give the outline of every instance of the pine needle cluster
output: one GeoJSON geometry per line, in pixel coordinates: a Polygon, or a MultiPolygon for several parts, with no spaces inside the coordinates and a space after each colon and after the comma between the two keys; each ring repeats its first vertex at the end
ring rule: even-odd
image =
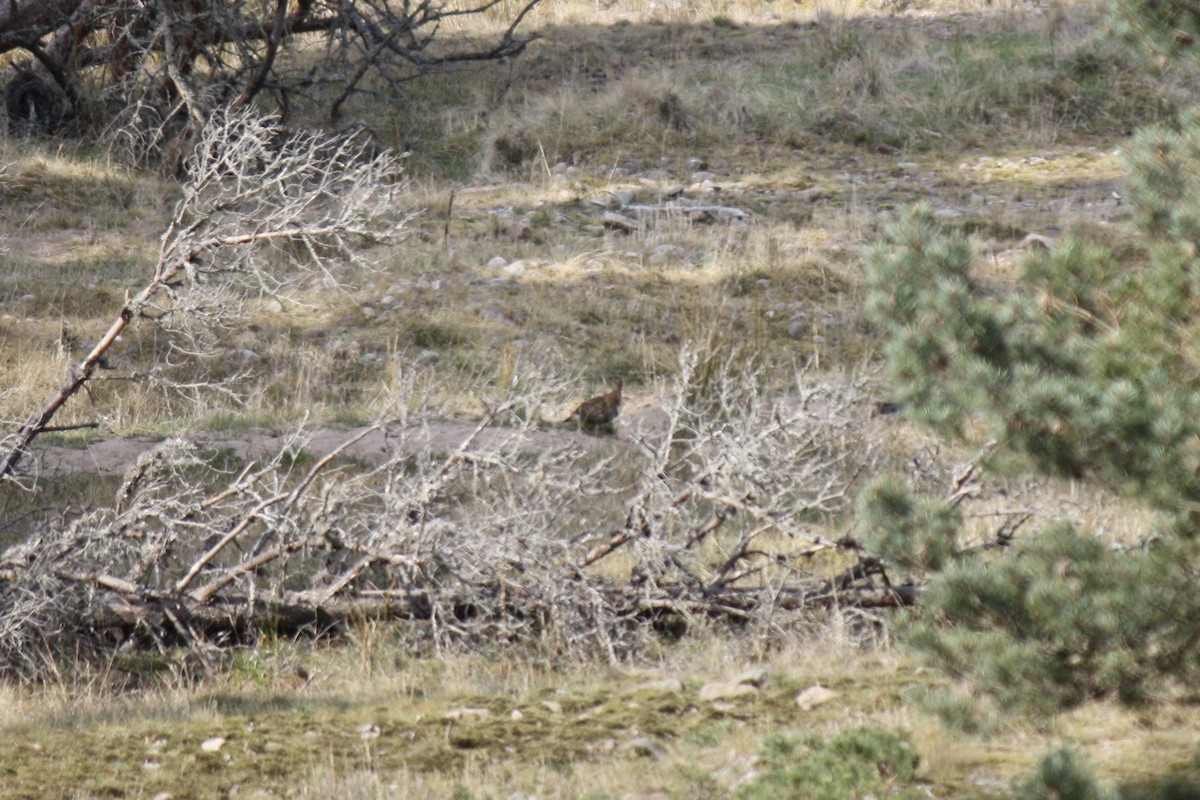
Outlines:
{"type": "Polygon", "coordinates": [[[1139,501],[1158,513],[1139,541],[1118,547],[1087,530],[1060,521],[1024,535],[1003,550],[964,547],[961,520],[947,501],[911,497],[898,481],[880,481],[860,501],[876,552],[901,568],[932,574],[924,613],[908,630],[911,643],[1002,707],[1051,713],[1101,696],[1138,704],[1165,690],[1192,685],[1200,675],[1200,605],[1195,591],[1200,565],[1200,113],[1190,112],[1171,126],[1142,131],[1128,145],[1129,179],[1122,192],[1131,205],[1134,246],[1119,251],[1070,237],[1026,257],[1015,291],[999,291],[976,272],[974,247],[964,235],[941,225],[932,207],[917,207],[903,216],[868,254],[869,313],[880,331],[899,399],[912,417],[951,437],[994,444],[992,462],[1091,483],[1139,501]]]}

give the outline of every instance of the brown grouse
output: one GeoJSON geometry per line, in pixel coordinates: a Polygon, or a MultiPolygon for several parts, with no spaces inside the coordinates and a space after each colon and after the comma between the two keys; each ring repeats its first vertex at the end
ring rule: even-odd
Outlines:
{"type": "Polygon", "coordinates": [[[612,390],[608,393],[591,398],[580,404],[564,422],[569,422],[576,420],[585,425],[592,426],[597,426],[609,424],[618,416],[622,399],[622,379],[615,376],[612,380],[612,390]]]}

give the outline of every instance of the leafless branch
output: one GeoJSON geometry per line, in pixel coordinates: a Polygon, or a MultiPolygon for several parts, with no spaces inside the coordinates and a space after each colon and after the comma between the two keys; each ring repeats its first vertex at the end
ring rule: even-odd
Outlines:
{"type": "MultiPolygon", "coordinates": [[[[158,138],[165,147],[183,126],[200,130],[209,114],[220,107],[242,112],[268,95],[276,100],[280,114],[293,104],[292,95],[303,95],[310,107],[327,109],[329,118],[336,119],[350,96],[370,95],[381,87],[394,94],[400,83],[457,65],[517,57],[534,37],[517,31],[541,0],[524,0],[512,6],[508,24],[489,40],[455,41],[443,32],[444,23],[459,17],[497,13],[506,3],[501,0],[479,0],[452,4],[374,0],[302,0],[249,3],[236,0],[10,0],[0,3],[0,54],[22,49],[33,57],[25,61],[16,58],[10,73],[30,74],[35,70],[50,76],[75,116],[79,113],[81,84],[89,83],[111,108],[153,107],[168,131],[158,138]],[[300,38],[305,48],[318,47],[321,58],[282,58],[300,38]]],[[[59,124],[63,115],[37,112],[47,127],[59,124]]],[[[44,91],[30,98],[52,106],[58,99],[44,91]]]]}
{"type": "Polygon", "coordinates": [[[172,442],[132,470],[113,507],[12,549],[0,558],[0,657],[19,667],[21,649],[36,628],[79,638],[87,629],[180,644],[203,650],[267,623],[290,631],[328,632],[365,615],[421,622],[431,642],[546,639],[563,653],[596,653],[613,660],[637,651],[665,617],[690,625],[716,618],[781,630],[824,607],[910,604],[918,589],[874,584],[869,568],[832,580],[799,568],[835,545],[819,535],[829,521],[848,510],[850,490],[875,453],[857,432],[865,404],[856,382],[799,373],[791,392],[767,394],[754,372],[685,351],[673,381],[660,388],[663,423],[596,453],[582,434],[547,437],[531,410],[565,395],[566,383],[541,369],[521,370],[510,387],[488,390],[480,420],[440,453],[429,449],[430,431],[439,414],[425,385],[402,374],[389,420],[380,421],[393,456],[378,467],[337,467],[348,441],[297,473],[287,455],[307,446],[299,436],[275,457],[224,474],[209,467],[199,485],[193,475],[206,459],[197,448],[172,442]]]}
{"type": "Polygon", "coordinates": [[[207,351],[204,339],[214,327],[233,323],[228,313],[238,305],[237,298],[251,291],[283,299],[288,289],[328,272],[330,260],[356,259],[362,242],[396,238],[407,219],[398,208],[400,161],[389,153],[375,153],[362,139],[303,134],[281,138],[273,119],[231,112],[214,116],[190,159],[192,176],[162,241],[159,257],[144,288],[129,297],[98,342],[71,371],[51,399],[22,425],[0,456],[0,482],[11,478],[34,439],[49,429],[56,413],[94,378],[127,327],[145,321],[185,335],[191,355],[207,351]],[[315,245],[319,243],[327,255],[315,259],[315,245]]]}

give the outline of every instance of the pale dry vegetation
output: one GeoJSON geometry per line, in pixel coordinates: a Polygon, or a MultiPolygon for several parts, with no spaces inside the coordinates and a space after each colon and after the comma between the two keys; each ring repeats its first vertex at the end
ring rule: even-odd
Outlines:
{"type": "MultiPolygon", "coordinates": [[[[348,104],[381,145],[409,151],[390,212],[406,226],[402,244],[355,242],[356,264],[333,263],[324,245],[266,254],[266,283],[234,295],[211,283],[189,299],[231,323],[190,328],[192,341],[151,325],[128,330],[118,358],[55,421],[100,427],[42,438],[60,449],[129,434],[178,437],[129,478],[45,474],[36,487],[4,487],[2,542],[38,532],[0,576],[22,601],[0,613],[0,652],[40,686],[0,686],[0,728],[15,795],[205,796],[235,789],[308,797],[623,797],[627,791],[724,798],[761,765],[752,758],[770,733],[800,729],[828,736],[858,724],[908,728],[925,763],[917,782],[940,798],[1002,792],[1059,732],[1003,725],[991,741],[950,734],[912,701],[914,690],[940,691],[939,678],[891,651],[884,612],[844,604],[788,605],[791,587],[824,598],[859,561],[853,496],[864,480],[888,469],[937,494],[959,491],[979,547],[1004,530],[1035,530],[1053,508],[1123,541],[1145,510],[1071,482],[975,481],[971,451],[939,449],[900,416],[873,413],[888,392],[873,378],[878,349],[862,316],[860,249],[903,204],[926,199],[991,257],[988,279],[1001,292],[1027,248],[1024,237],[1086,228],[1122,242],[1118,148],[1130,131],[1192,102],[1194,81],[1132,57],[1102,37],[1101,12],[1091,5],[830,4],[565,0],[540,4],[528,21],[544,35],[514,62],[405,84],[410,97],[385,109],[348,104]],[[558,427],[568,409],[615,374],[626,380],[626,411],[612,438],[558,427]],[[389,436],[374,459],[345,454],[325,464],[308,437],[318,427],[376,425],[389,436]],[[195,439],[249,435],[259,428],[298,432],[287,446],[253,463],[195,439]],[[723,705],[698,700],[699,686],[758,663],[770,676],[758,693],[723,705]],[[834,703],[798,717],[794,696],[815,682],[841,693],[834,703]],[[145,611],[173,592],[196,605],[185,625],[145,611]],[[372,600],[315,626],[337,645],[310,642],[317,609],[343,599],[372,600]],[[117,619],[107,631],[88,612],[103,604],[117,619]],[[315,254],[318,273],[296,271],[295,257],[315,254]],[[214,735],[227,739],[223,755],[199,750],[214,735]],[[226,604],[208,619],[198,608],[216,596],[226,604]],[[754,595],[741,607],[722,594],[728,588],[754,595]],[[276,628],[254,623],[261,611],[278,615],[276,628]]],[[[29,141],[4,143],[0,222],[0,418],[21,422],[53,392],[151,272],[175,209],[186,188],[124,167],[108,153],[72,144],[29,141]]],[[[1106,778],[1148,780],[1189,763],[1193,709],[1181,703],[1150,720],[1095,707],[1062,723],[1096,753],[1106,778]]]]}
{"type": "MultiPolygon", "coordinates": [[[[711,11],[734,22],[717,24],[694,6],[618,5],[611,9],[551,3],[534,14],[552,28],[516,66],[432,78],[411,86],[412,98],[391,108],[358,109],[382,142],[411,150],[405,166],[414,182],[404,210],[424,211],[402,249],[373,253],[379,272],[356,278],[360,292],[320,297],[311,309],[260,306],[254,329],[230,331],[218,342],[228,364],[245,359],[259,376],[238,404],[211,398],[197,408],[117,379],[98,387],[94,412],[113,433],[176,431],[182,425],[211,427],[235,417],[275,426],[306,412],[311,420],[367,421],[377,414],[394,363],[415,358],[438,362],[449,384],[473,385],[511,354],[552,346],[551,356],[597,382],[613,371],[636,383],[669,371],[680,342],[705,337],[711,319],[733,341],[751,341],[776,364],[819,356],[854,362],[874,349],[855,317],[860,298],[856,248],[877,232],[889,209],[933,193],[1003,254],[1026,233],[1069,226],[1085,205],[1111,217],[1111,149],[1132,126],[1185,103],[1184,82],[1132,62],[1126,53],[1098,38],[1098,13],[1085,5],[1025,13],[1008,10],[893,17],[775,3],[711,11]],[[610,202],[615,191],[643,206],[724,204],[748,213],[752,222],[695,220],[677,212],[640,212],[633,235],[605,228],[597,202],[610,202]],[[963,153],[986,144],[987,170],[958,169],[963,153]],[[864,71],[892,82],[878,91],[861,88],[864,71]],[[1070,30],[1053,40],[1046,34],[1055,13],[1070,30]],[[1057,173],[1026,161],[1048,160],[1057,173]]],[[[20,259],[9,254],[9,303],[4,384],[23,388],[0,412],[19,416],[26,400],[59,380],[59,369],[33,374],[54,357],[71,357],[103,324],[105,311],[134,285],[174,200],[173,189],[85,151],[13,158],[3,187],[9,236],[22,242],[20,259]]]]}

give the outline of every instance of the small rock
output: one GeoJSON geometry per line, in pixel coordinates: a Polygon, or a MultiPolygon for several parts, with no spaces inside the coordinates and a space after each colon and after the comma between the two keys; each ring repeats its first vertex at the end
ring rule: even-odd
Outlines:
{"type": "Polygon", "coordinates": [[[522,711],[518,709],[513,709],[510,714],[511,720],[516,721],[523,719],[524,715],[522,711]]]}
{"type": "Polygon", "coordinates": [[[726,700],[749,696],[758,695],[758,689],[754,686],[743,683],[739,683],[732,681],[713,681],[703,686],[700,691],[699,696],[701,700],[712,702],[720,700],[726,700]]]}
{"type": "Polygon", "coordinates": [[[801,710],[806,711],[828,702],[834,698],[838,697],[838,693],[815,684],[797,695],[796,700],[797,705],[801,710]]]}
{"type": "Polygon", "coordinates": [[[788,323],[787,332],[790,339],[797,340],[803,338],[807,332],[809,327],[806,315],[796,315],[791,318],[788,323]]]}
{"type": "Polygon", "coordinates": [[[688,158],[687,165],[688,169],[693,170],[702,170],[707,169],[708,166],[706,161],[697,157],[688,158]]]}
{"type": "Polygon", "coordinates": [[[163,791],[165,792],[160,792],[153,796],[152,800],[173,800],[174,796],[169,792],[163,791]]]}
{"type": "Polygon", "coordinates": [[[365,305],[361,307],[360,312],[365,319],[373,319],[379,314],[371,305],[365,305]]]}
{"type": "Polygon", "coordinates": [[[360,738],[365,739],[369,739],[378,738],[381,734],[380,728],[376,725],[368,723],[360,727],[359,732],[360,738]]]}
{"type": "Polygon", "coordinates": [[[519,277],[527,272],[529,265],[525,260],[518,260],[509,264],[502,269],[502,272],[509,277],[519,277]]]}
{"type": "Polygon", "coordinates": [[[541,704],[553,714],[562,714],[563,710],[562,705],[556,701],[550,700],[545,700],[541,704]]]}
{"type": "Polygon", "coordinates": [[[1032,249],[1039,249],[1050,250],[1054,244],[1054,240],[1049,237],[1040,234],[1030,233],[1025,236],[1020,242],[1021,246],[1028,247],[1032,249]]]}
{"type": "Polygon", "coordinates": [[[731,679],[734,683],[754,686],[761,689],[766,683],[768,678],[768,674],[766,670],[761,668],[752,668],[736,675],[731,679]]]}
{"type": "Polygon", "coordinates": [[[487,262],[486,267],[493,270],[500,270],[507,266],[509,262],[504,258],[500,256],[496,256],[487,262]]]}
{"type": "Polygon", "coordinates": [[[637,737],[621,745],[620,750],[632,753],[636,755],[658,759],[666,755],[665,749],[648,737],[637,737]]]}
{"type": "Polygon", "coordinates": [[[623,207],[628,205],[633,202],[634,194],[632,190],[617,190],[610,193],[611,196],[616,203],[618,207],[623,207]]]}
{"type": "Polygon", "coordinates": [[[602,219],[602,223],[606,228],[619,230],[628,233],[636,232],[640,227],[638,222],[630,218],[612,211],[604,213],[602,219]]]}
{"type": "Polygon", "coordinates": [[[201,744],[202,751],[207,752],[219,752],[226,742],[224,737],[217,736],[204,740],[201,744]]]}

